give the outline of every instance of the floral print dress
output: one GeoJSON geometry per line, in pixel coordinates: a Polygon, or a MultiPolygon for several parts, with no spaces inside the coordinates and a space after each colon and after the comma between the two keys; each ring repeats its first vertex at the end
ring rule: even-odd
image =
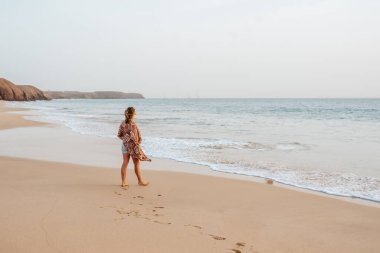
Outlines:
{"type": "Polygon", "coordinates": [[[140,132],[136,123],[132,122],[133,123],[126,123],[124,120],[120,125],[119,130],[117,135],[119,139],[121,139],[123,142],[124,147],[129,151],[129,153],[133,158],[138,159],[142,161],[151,161],[151,159],[146,156],[142,150],[140,146],[142,140],[140,132]]]}

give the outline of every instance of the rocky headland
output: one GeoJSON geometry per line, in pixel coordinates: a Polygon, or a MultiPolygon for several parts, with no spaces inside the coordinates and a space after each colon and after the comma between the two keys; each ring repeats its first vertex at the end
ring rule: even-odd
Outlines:
{"type": "Polygon", "coordinates": [[[49,100],[49,99],[42,91],[35,87],[31,85],[16,85],[8,80],[3,78],[0,78],[0,100],[15,101],[26,101],[45,100],[49,100]]]}

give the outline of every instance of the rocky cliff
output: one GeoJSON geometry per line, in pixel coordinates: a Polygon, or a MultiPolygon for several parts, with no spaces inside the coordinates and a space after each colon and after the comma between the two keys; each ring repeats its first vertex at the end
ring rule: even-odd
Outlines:
{"type": "Polygon", "coordinates": [[[44,94],[48,97],[54,99],[143,99],[144,97],[143,95],[136,93],[126,93],[114,91],[101,91],[89,92],[69,91],[44,91],[44,94]]]}
{"type": "Polygon", "coordinates": [[[44,100],[48,100],[48,99],[44,94],[42,91],[35,87],[30,85],[16,85],[9,81],[3,78],[0,78],[0,100],[17,101],[25,101],[44,100]]]}

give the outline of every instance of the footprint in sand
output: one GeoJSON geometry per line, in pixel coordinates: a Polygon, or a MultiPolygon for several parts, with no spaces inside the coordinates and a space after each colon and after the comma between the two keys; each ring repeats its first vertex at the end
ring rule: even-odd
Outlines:
{"type": "Polygon", "coordinates": [[[126,215],[128,216],[132,215],[136,217],[142,216],[140,215],[138,210],[132,210],[130,211],[122,210],[123,208],[120,209],[116,210],[117,213],[121,215],[126,215]]]}
{"type": "Polygon", "coordinates": [[[226,240],[226,238],[220,236],[209,234],[209,237],[210,235],[213,239],[218,240],[226,240]]]}
{"type": "Polygon", "coordinates": [[[130,213],[123,210],[116,210],[117,213],[122,214],[128,214],[130,213]]]}
{"type": "Polygon", "coordinates": [[[188,224],[183,226],[188,226],[193,227],[198,229],[202,229],[202,227],[197,225],[194,225],[188,224]]]}
{"type": "Polygon", "coordinates": [[[172,224],[169,222],[164,222],[156,220],[153,220],[150,218],[146,216],[150,214],[141,214],[137,212],[136,212],[132,215],[136,218],[144,219],[150,221],[155,222],[153,223],[164,224],[172,224]]]}
{"type": "Polygon", "coordinates": [[[116,191],[114,191],[115,194],[121,196],[119,195],[123,195],[122,194],[116,191]]]}
{"type": "MultiPolygon", "coordinates": [[[[242,248],[244,248],[246,244],[245,242],[236,242],[235,245],[236,246],[232,249],[228,249],[236,253],[242,253],[242,248]]],[[[221,236],[210,234],[209,234],[213,239],[218,240],[226,240],[226,238],[221,236]]],[[[190,226],[199,229],[204,229],[201,226],[188,224],[183,226],[190,226]]]]}
{"type": "Polygon", "coordinates": [[[155,220],[153,222],[160,224],[166,224],[169,225],[173,223],[167,222],[163,222],[155,220]]]}
{"type": "Polygon", "coordinates": [[[242,253],[241,249],[244,247],[245,247],[245,243],[243,242],[238,242],[235,244],[235,248],[231,249],[230,250],[236,253],[242,253]]]}

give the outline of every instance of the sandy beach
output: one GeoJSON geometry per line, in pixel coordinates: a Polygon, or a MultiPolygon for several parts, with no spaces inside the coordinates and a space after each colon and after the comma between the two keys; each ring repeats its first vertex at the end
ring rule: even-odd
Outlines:
{"type": "Polygon", "coordinates": [[[333,252],[378,252],[380,248],[380,209],[378,205],[371,206],[285,188],[280,186],[244,180],[236,176],[216,176],[206,172],[204,167],[158,159],[150,164],[142,163],[142,175],[152,183],[147,187],[138,187],[131,164],[129,165],[127,178],[130,187],[124,189],[119,186],[120,176],[119,166],[121,161],[119,141],[88,137],[79,137],[62,127],[23,118],[22,109],[8,108],[3,101],[0,105],[0,193],[1,199],[0,224],[0,252],[160,252],[164,253],[177,252],[333,252]]]}

